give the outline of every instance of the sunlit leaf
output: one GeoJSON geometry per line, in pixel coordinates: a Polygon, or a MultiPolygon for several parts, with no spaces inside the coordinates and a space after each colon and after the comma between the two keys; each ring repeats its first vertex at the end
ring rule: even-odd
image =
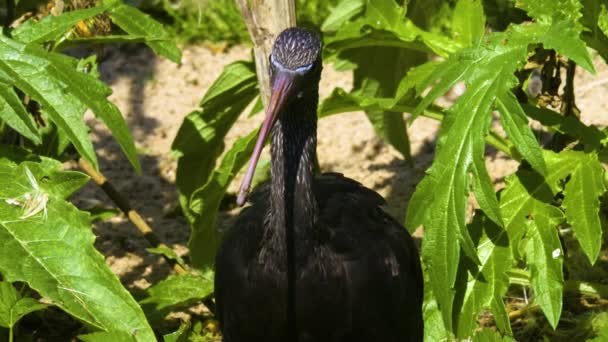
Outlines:
{"type": "Polygon", "coordinates": [[[0,70],[4,71],[11,79],[15,86],[41,104],[43,109],[50,117],[53,122],[64,132],[81,155],[97,166],[97,160],[90,140],[88,136],[88,129],[81,118],[86,108],[90,108],[109,128],[125,154],[135,169],[140,173],[141,169],[133,141],[125,121],[117,107],[106,98],[111,92],[110,88],[92,76],[76,70],[76,60],[60,54],[50,53],[35,45],[27,46],[4,36],[0,36],[0,70]]]}
{"type": "Polygon", "coordinates": [[[36,144],[40,144],[42,140],[32,116],[28,114],[25,108],[12,87],[4,83],[0,83],[0,119],[7,123],[12,128],[19,133],[36,144]]]}
{"type": "Polygon", "coordinates": [[[152,19],[149,15],[145,14],[136,8],[125,4],[120,4],[111,8],[108,12],[112,22],[131,35],[137,36],[146,37],[146,44],[152,48],[157,53],[167,58],[176,63],[181,63],[181,52],[174,42],[171,36],[160,23],[152,19]]]}
{"type": "Polygon", "coordinates": [[[485,16],[484,16],[482,0],[459,0],[454,10],[452,28],[454,32],[456,40],[460,42],[464,46],[475,46],[480,42],[485,30],[485,16]]]}
{"type": "Polygon", "coordinates": [[[4,281],[0,281],[0,326],[4,327],[11,328],[24,316],[32,312],[46,308],[48,306],[28,297],[22,297],[13,286],[11,283],[4,281]]]}
{"type": "Polygon", "coordinates": [[[556,228],[559,223],[563,220],[563,213],[557,208],[548,206],[545,210],[536,214],[527,221],[527,229],[526,260],[530,268],[531,274],[532,287],[534,291],[534,301],[540,306],[552,327],[555,329],[560,318],[562,309],[563,279],[563,252],[556,228]]]}
{"type": "Polygon", "coordinates": [[[466,284],[465,292],[460,294],[463,296],[461,310],[456,310],[458,325],[457,330],[459,338],[464,339],[473,335],[478,327],[478,316],[485,310],[490,310],[493,314],[497,327],[505,333],[511,333],[510,323],[504,305],[503,298],[509,285],[509,278],[505,272],[512,267],[511,253],[509,247],[509,240],[505,230],[491,221],[480,212],[476,212],[475,217],[470,226],[471,233],[476,235],[475,242],[481,263],[480,265],[461,263],[461,270],[468,278],[466,284]]]}
{"type": "Polygon", "coordinates": [[[108,9],[109,5],[103,5],[90,8],[71,11],[63,13],[58,16],[52,15],[48,15],[38,22],[31,20],[26,21],[23,25],[18,26],[12,33],[12,37],[17,40],[24,43],[39,43],[55,41],[63,36],[67,32],[73,28],[78,22],[102,13],[108,9]]]}
{"type": "Polygon", "coordinates": [[[89,214],[79,210],[65,200],[69,195],[84,185],[88,180],[87,175],[72,171],[60,171],[61,163],[51,159],[43,159],[39,161],[25,161],[19,164],[0,157],[0,245],[0,273],[7,282],[25,282],[42,296],[71,315],[95,329],[111,332],[116,331],[134,335],[137,341],[154,341],[154,335],[141,309],[106,264],[104,258],[94,247],[95,236],[91,230],[89,214]]]}
{"type": "Polygon", "coordinates": [[[202,300],[213,293],[213,272],[209,271],[204,274],[193,274],[189,273],[169,276],[168,278],[154,285],[147,290],[149,296],[140,302],[143,304],[154,304],[158,310],[180,305],[184,305],[202,300]]]}
{"type": "Polygon", "coordinates": [[[189,240],[189,246],[192,263],[196,268],[203,268],[212,266],[220,239],[220,234],[215,225],[216,215],[223,197],[228,187],[239,170],[242,168],[249,158],[253,150],[258,130],[254,130],[246,136],[238,139],[224,157],[220,165],[213,172],[207,183],[193,193],[190,205],[191,210],[195,213],[196,218],[192,226],[192,234],[189,240]]]}
{"type": "Polygon", "coordinates": [[[208,90],[201,104],[201,111],[197,111],[188,115],[182,124],[172,145],[172,150],[179,156],[176,180],[176,184],[180,193],[180,202],[185,215],[192,224],[195,219],[195,215],[190,208],[192,193],[208,182],[216,164],[216,160],[224,150],[224,138],[230,128],[252,100],[258,95],[257,80],[253,63],[236,62],[226,66],[220,76],[208,90]]]}
{"type": "Polygon", "coordinates": [[[569,151],[559,153],[565,158],[572,158],[578,161],[570,171],[571,177],[565,188],[563,205],[568,223],[571,225],[582,248],[592,265],[598,258],[602,242],[602,228],[599,215],[600,205],[599,197],[607,190],[604,184],[604,168],[599,162],[596,155],[591,153],[587,154],[581,152],[569,151]]]}

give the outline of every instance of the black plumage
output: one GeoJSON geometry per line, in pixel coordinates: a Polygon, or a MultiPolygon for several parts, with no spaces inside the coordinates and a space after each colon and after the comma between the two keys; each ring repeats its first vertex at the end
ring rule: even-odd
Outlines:
{"type": "Polygon", "coordinates": [[[215,296],[221,329],[226,342],[284,341],[365,341],[372,342],[421,341],[423,332],[421,307],[423,294],[421,269],[416,248],[411,238],[402,226],[380,208],[385,203],[381,195],[338,173],[315,174],[318,85],[321,72],[321,44],[315,33],[293,27],[281,33],[275,42],[270,59],[273,90],[268,112],[238,201],[242,203],[266,135],[272,127],[271,151],[272,163],[270,182],[255,189],[250,198],[251,205],[243,210],[234,226],[227,231],[216,258],[215,296]],[[289,325],[291,311],[296,317],[289,325]]]}

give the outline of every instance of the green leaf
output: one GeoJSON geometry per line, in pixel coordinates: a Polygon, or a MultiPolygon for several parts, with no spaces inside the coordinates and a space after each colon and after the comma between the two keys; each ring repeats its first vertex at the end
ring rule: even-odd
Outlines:
{"type": "MultiPolygon", "coordinates": [[[[358,65],[354,73],[354,82],[356,89],[352,92],[361,100],[372,98],[393,96],[399,87],[401,80],[400,72],[422,63],[426,60],[426,55],[409,50],[387,47],[379,47],[377,48],[363,48],[351,50],[347,54],[350,61],[358,65]]],[[[405,159],[411,159],[409,139],[407,132],[407,127],[402,113],[394,111],[384,111],[367,109],[366,114],[378,135],[400,152],[405,159]]]]}
{"type": "Polygon", "coordinates": [[[59,42],[56,46],[55,50],[64,50],[71,47],[81,45],[104,44],[139,43],[146,43],[150,41],[150,39],[148,36],[138,35],[106,35],[104,36],[78,37],[72,37],[63,40],[59,42]]]}
{"type": "Polygon", "coordinates": [[[42,140],[32,116],[28,114],[23,104],[12,87],[4,83],[0,83],[0,119],[7,123],[12,128],[20,134],[31,141],[35,144],[40,144],[42,140]]]}
{"type": "Polygon", "coordinates": [[[509,278],[506,272],[512,267],[511,252],[509,248],[509,240],[505,230],[491,221],[478,210],[469,228],[476,236],[475,243],[481,264],[477,266],[470,262],[460,264],[461,272],[468,272],[468,279],[464,291],[458,294],[463,296],[461,308],[456,308],[458,326],[457,330],[459,339],[465,339],[473,335],[478,328],[478,317],[486,308],[492,312],[497,326],[502,332],[511,334],[510,322],[502,299],[509,287],[509,278]]]}
{"type": "Polygon", "coordinates": [[[32,298],[22,298],[10,282],[0,281],[0,326],[12,329],[17,322],[24,316],[32,312],[46,308],[48,306],[40,303],[32,298]]]}
{"type": "Polygon", "coordinates": [[[188,340],[189,335],[190,325],[189,321],[181,324],[178,330],[172,333],[164,335],[163,338],[163,342],[187,342],[188,340]]]}
{"type": "Polygon", "coordinates": [[[365,14],[359,18],[342,25],[334,35],[325,39],[325,47],[328,52],[335,53],[349,49],[364,47],[393,47],[413,49],[424,52],[433,52],[441,56],[445,56],[450,52],[456,51],[459,46],[452,41],[443,36],[422,30],[405,17],[405,9],[392,0],[366,0],[365,14]]]}
{"type": "Polygon", "coordinates": [[[608,38],[606,35],[607,31],[605,29],[608,16],[608,12],[606,10],[606,2],[603,0],[582,0],[583,8],[582,12],[583,16],[581,20],[584,27],[582,37],[588,46],[594,49],[606,60],[608,60],[608,38]]]}
{"type": "Polygon", "coordinates": [[[485,18],[483,10],[483,5],[481,0],[459,0],[454,10],[452,27],[456,40],[460,42],[463,46],[474,46],[478,45],[485,32],[485,18]]]}
{"type": "Polygon", "coordinates": [[[90,75],[76,71],[76,61],[66,56],[47,52],[37,46],[27,46],[3,36],[0,39],[0,69],[10,75],[15,85],[42,105],[45,111],[62,131],[66,133],[80,154],[97,167],[97,162],[94,151],[88,136],[88,129],[81,118],[86,108],[90,108],[97,117],[101,119],[112,132],[124,153],[137,172],[141,172],[141,168],[133,141],[126,124],[117,107],[105,98],[112,92],[110,88],[90,75]]]}
{"type": "Polygon", "coordinates": [[[162,25],[134,7],[127,5],[121,4],[110,9],[108,13],[113,22],[130,35],[147,37],[146,44],[159,54],[166,57],[176,63],[181,63],[181,52],[172,40],[171,35],[164,29],[162,25]]]}
{"type": "MultiPolygon", "coordinates": [[[[71,90],[69,86],[70,81],[69,77],[77,73],[62,62],[56,63],[49,58],[53,55],[36,46],[28,47],[0,34],[0,70],[6,73],[11,79],[15,86],[41,104],[52,120],[67,135],[77,151],[97,168],[97,161],[94,150],[88,135],[88,129],[82,120],[82,116],[86,108],[78,98],[71,90]]],[[[58,61],[69,57],[56,57],[58,61]]]]}
{"type": "Polygon", "coordinates": [[[110,332],[97,332],[89,334],[83,335],[79,335],[78,337],[81,341],[88,342],[130,342],[139,341],[135,337],[136,333],[132,335],[128,333],[119,331],[112,331],[110,332]]]}
{"type": "Polygon", "coordinates": [[[253,151],[258,130],[254,130],[246,136],[237,140],[232,147],[226,154],[218,168],[214,170],[208,182],[192,194],[192,199],[190,207],[195,214],[196,212],[196,218],[192,226],[192,234],[189,241],[189,246],[192,263],[196,268],[203,268],[212,266],[215,255],[220,239],[220,235],[215,226],[216,215],[223,197],[228,187],[236,174],[243,166],[247,161],[253,151]]]}
{"type": "Polygon", "coordinates": [[[189,304],[204,299],[213,293],[213,271],[208,271],[203,274],[194,274],[190,273],[174,275],[169,276],[168,278],[154,285],[146,291],[150,296],[141,301],[142,304],[155,304],[157,310],[161,310],[170,307],[189,304]]]}
{"type": "Polygon", "coordinates": [[[216,164],[216,160],[224,150],[224,138],[231,127],[252,100],[258,95],[257,80],[253,63],[245,62],[236,62],[226,66],[220,76],[209,89],[202,102],[201,111],[197,111],[188,115],[182,124],[172,145],[172,150],[179,156],[176,180],[176,184],[180,193],[180,203],[185,215],[192,225],[196,217],[190,208],[191,198],[194,191],[207,183],[216,164]]]}
{"type": "Polygon", "coordinates": [[[559,223],[563,220],[563,213],[555,207],[547,206],[545,210],[534,215],[533,218],[527,221],[527,230],[526,234],[528,239],[526,246],[526,259],[531,272],[532,287],[534,291],[534,301],[540,306],[549,322],[555,330],[562,310],[563,280],[563,252],[556,228],[559,223]]]}
{"type": "Polygon", "coordinates": [[[183,259],[172,249],[166,246],[160,246],[162,247],[151,248],[147,248],[146,251],[155,254],[159,254],[164,256],[170,260],[177,262],[182,268],[187,269],[187,267],[183,259]]]}
{"type": "Polygon", "coordinates": [[[79,22],[102,13],[110,7],[106,5],[103,5],[90,8],[65,12],[58,16],[48,15],[38,22],[31,19],[16,28],[12,33],[12,37],[17,40],[26,44],[35,43],[41,43],[58,40],[70,30],[79,22]]]}
{"type": "Polygon", "coordinates": [[[541,148],[534,134],[529,126],[525,113],[515,97],[508,89],[504,89],[502,93],[497,96],[496,105],[501,114],[501,122],[508,136],[512,141],[521,155],[528,161],[533,168],[542,174],[546,174],[546,166],[542,154],[541,148]]]}
{"type": "Polygon", "coordinates": [[[0,271],[5,281],[13,282],[18,281],[25,282],[44,297],[71,315],[96,329],[107,331],[119,331],[129,334],[134,333],[137,341],[152,341],[155,337],[141,309],[106,264],[103,256],[96,251],[93,244],[96,236],[91,231],[89,214],[79,210],[65,200],[70,194],[84,185],[88,180],[87,176],[79,172],[60,172],[61,162],[44,158],[39,162],[27,161],[17,164],[7,159],[0,159],[0,243],[3,247],[0,251],[0,271]]]}
{"type": "Polygon", "coordinates": [[[579,20],[582,16],[581,11],[582,6],[580,0],[521,0],[515,3],[519,7],[523,9],[541,25],[546,30],[538,35],[545,48],[554,49],[558,52],[566,55],[591,73],[595,73],[593,63],[584,43],[580,37],[583,30],[583,26],[579,20]]]}
{"type": "Polygon", "coordinates": [[[591,264],[592,264],[598,259],[602,241],[602,230],[599,213],[600,207],[600,202],[599,198],[606,190],[604,183],[604,169],[598,160],[595,153],[586,154],[578,151],[566,151],[559,154],[565,158],[572,158],[578,160],[571,172],[571,177],[565,188],[563,205],[568,223],[571,225],[577,239],[591,264]]]}
{"type": "MultiPolygon", "coordinates": [[[[429,273],[434,292],[440,306],[447,329],[451,330],[452,303],[454,294],[452,287],[455,283],[460,246],[473,261],[477,259],[472,242],[465,225],[466,204],[469,186],[468,176],[472,162],[478,160],[475,165],[478,175],[487,173],[483,159],[484,138],[488,130],[493,96],[501,85],[511,77],[510,72],[511,67],[508,62],[513,56],[507,55],[500,58],[502,62],[485,73],[494,73],[497,67],[503,67],[503,72],[491,78],[484,73],[480,73],[472,80],[468,91],[458,99],[442,123],[441,135],[434,162],[426,176],[418,186],[409,204],[406,225],[411,229],[424,223],[425,231],[422,255],[430,266],[429,273]]],[[[497,202],[486,195],[485,203],[494,207],[490,212],[497,212],[497,202]]],[[[485,182],[489,182],[489,177],[484,177],[485,182]]],[[[483,190],[482,186],[476,186],[477,189],[483,190]]]]}
{"type": "Polygon", "coordinates": [[[322,24],[321,29],[323,32],[327,32],[336,31],[343,24],[354,16],[362,12],[364,8],[365,2],[364,0],[343,0],[331,11],[329,15],[322,24]]]}
{"type": "Polygon", "coordinates": [[[608,137],[606,133],[593,126],[586,126],[577,118],[573,116],[564,116],[549,109],[536,107],[526,104],[523,107],[527,115],[533,119],[538,121],[548,128],[554,131],[569,135],[579,140],[584,144],[589,146],[594,149],[598,149],[602,147],[602,141],[608,137]]]}
{"type": "Polygon", "coordinates": [[[508,232],[511,246],[515,256],[519,259],[520,255],[518,248],[525,232],[525,228],[529,218],[544,213],[545,216],[550,216],[544,212],[552,212],[551,205],[555,196],[560,190],[559,185],[561,180],[566,178],[571,171],[575,168],[578,161],[571,158],[562,158],[554,152],[543,150],[543,156],[547,164],[548,173],[544,177],[537,173],[523,168],[517,171],[517,173],[506,178],[507,185],[501,195],[500,201],[501,209],[506,228],[508,232]]]}

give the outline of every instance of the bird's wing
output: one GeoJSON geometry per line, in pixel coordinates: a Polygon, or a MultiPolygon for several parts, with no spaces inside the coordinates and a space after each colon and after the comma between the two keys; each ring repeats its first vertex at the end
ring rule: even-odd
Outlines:
{"type": "MultiPolygon", "coordinates": [[[[320,210],[319,224],[321,229],[326,229],[334,250],[341,255],[349,280],[353,311],[353,327],[364,326],[377,330],[359,332],[371,336],[380,336],[383,329],[399,333],[398,341],[418,341],[422,339],[422,315],[423,281],[417,249],[412,239],[403,226],[382,210],[381,206],[385,204],[384,199],[374,191],[366,188],[359,183],[340,174],[331,173],[318,176],[316,183],[316,195],[320,210]]],[[[386,341],[392,341],[393,337],[386,335],[386,341]]]]}

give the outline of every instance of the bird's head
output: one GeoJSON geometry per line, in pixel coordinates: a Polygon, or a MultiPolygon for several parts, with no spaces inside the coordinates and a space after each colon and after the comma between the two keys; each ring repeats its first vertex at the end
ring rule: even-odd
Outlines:
{"type": "Polygon", "coordinates": [[[269,57],[271,82],[272,88],[270,101],[267,114],[276,120],[281,111],[291,102],[305,96],[310,92],[317,92],[322,67],[321,52],[321,42],[317,34],[309,30],[298,28],[289,28],[280,33],[273,45],[272,51],[269,57]]]}
{"type": "Polygon", "coordinates": [[[267,107],[267,115],[261,128],[251,161],[237,198],[237,205],[244,204],[255,168],[265,141],[270,131],[285,108],[296,99],[300,99],[318,92],[318,87],[322,66],[321,52],[322,48],[318,35],[311,31],[299,28],[288,28],[279,34],[275,41],[270,55],[271,97],[267,107]]]}

